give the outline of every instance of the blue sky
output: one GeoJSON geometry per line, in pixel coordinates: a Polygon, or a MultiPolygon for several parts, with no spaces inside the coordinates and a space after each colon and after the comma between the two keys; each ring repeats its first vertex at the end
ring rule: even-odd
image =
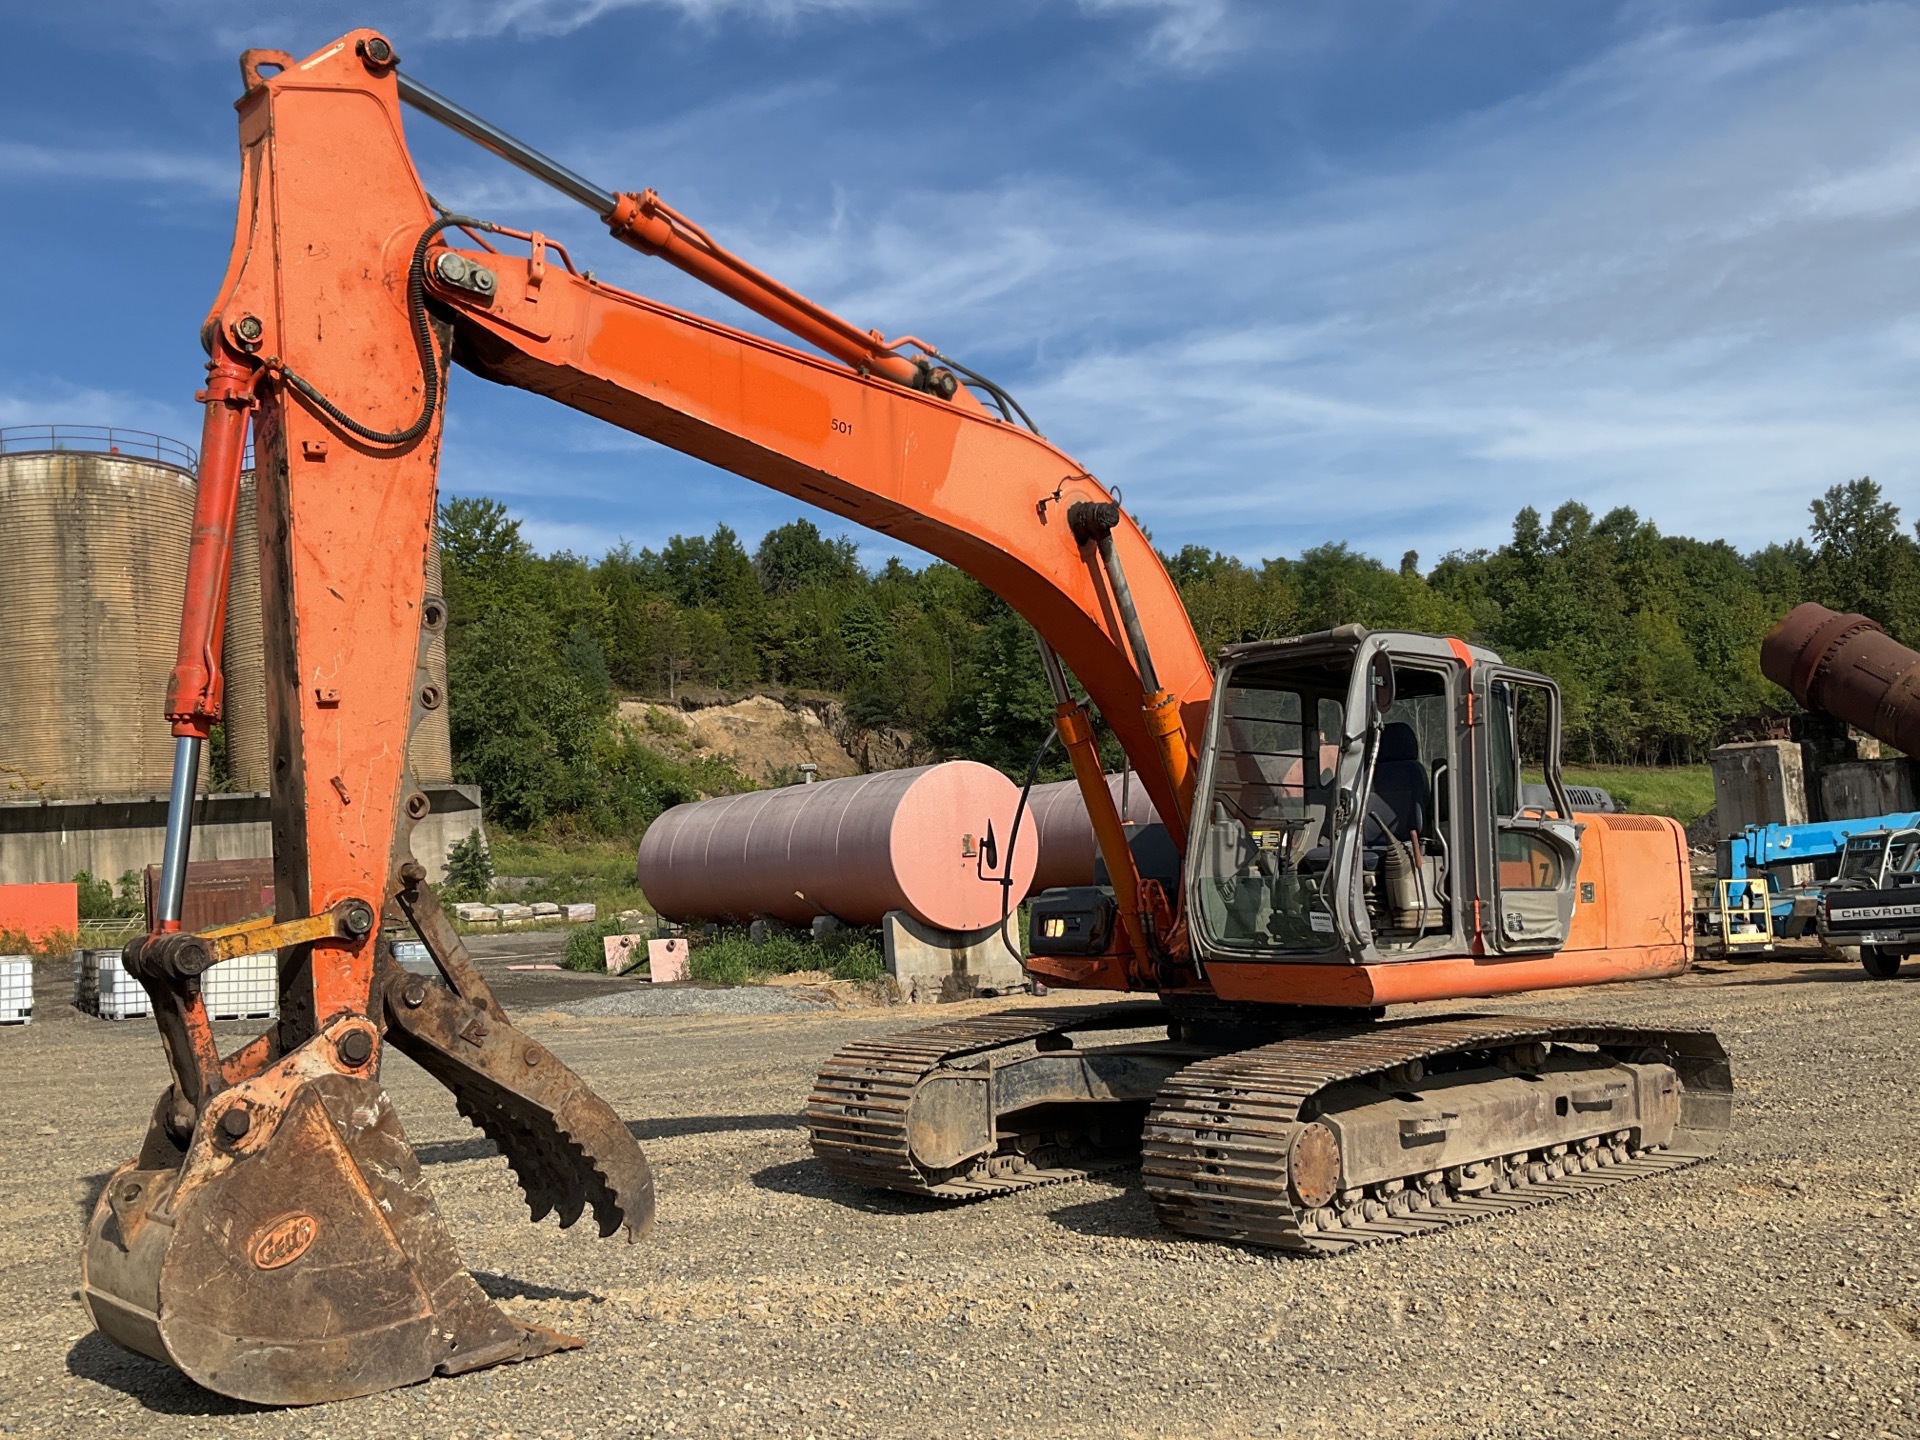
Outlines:
{"type": "MultiPolygon", "coordinates": [[[[12,2],[0,124],[7,300],[0,308],[0,423],[118,423],[197,440],[198,326],[224,267],[234,202],[236,55],[251,44],[308,53],[356,24],[382,27],[414,75],[611,189],[653,187],[735,249],[864,326],[923,335],[1011,388],[1047,433],[1124,494],[1163,547],[1195,542],[1253,559],[1341,539],[1388,559],[1501,542],[1520,504],[1632,505],[1668,530],[1755,544],[1801,532],[1811,493],[1870,472],[1915,516],[1920,432],[1920,5],[1395,0],[1036,0],[958,5],[910,0],[422,0],[267,7],[187,0],[12,2]]],[[[803,510],[790,501],[539,400],[455,375],[442,487],[503,498],[539,546],[588,552],[731,524],[749,539],[803,510]]],[[[428,188],[458,208],[557,235],[606,279],[740,324],[759,322],[607,238],[587,213],[414,115],[409,136],[428,188]]],[[[871,562],[890,544],[855,530],[871,562]]]]}

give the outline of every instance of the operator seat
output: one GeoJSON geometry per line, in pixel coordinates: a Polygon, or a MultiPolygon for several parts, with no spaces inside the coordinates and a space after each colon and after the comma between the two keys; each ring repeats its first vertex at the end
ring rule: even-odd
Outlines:
{"type": "MultiPolygon", "coordinates": [[[[1415,831],[1426,834],[1431,795],[1429,776],[1420,758],[1417,734],[1406,722],[1390,722],[1383,728],[1372,790],[1366,801],[1366,823],[1362,838],[1361,864],[1366,872],[1378,871],[1389,834],[1406,844],[1415,831]]],[[[1325,871],[1330,862],[1330,845],[1323,841],[1301,857],[1299,868],[1308,875],[1325,871]]]]}
{"type": "Polygon", "coordinates": [[[1382,730],[1380,755],[1375,768],[1373,791],[1368,802],[1368,829],[1365,844],[1384,847],[1386,833],[1403,842],[1410,842],[1413,833],[1428,834],[1427,818],[1431,803],[1430,778],[1419,754],[1418,739],[1412,727],[1404,722],[1390,722],[1382,730]]]}

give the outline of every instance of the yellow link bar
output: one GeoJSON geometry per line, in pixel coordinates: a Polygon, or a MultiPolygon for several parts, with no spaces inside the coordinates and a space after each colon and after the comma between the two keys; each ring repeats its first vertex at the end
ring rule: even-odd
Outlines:
{"type": "Polygon", "coordinates": [[[206,943],[213,953],[216,963],[245,955],[257,954],[291,945],[333,938],[347,938],[336,916],[330,912],[290,921],[281,922],[265,917],[197,933],[197,938],[206,943]]]}

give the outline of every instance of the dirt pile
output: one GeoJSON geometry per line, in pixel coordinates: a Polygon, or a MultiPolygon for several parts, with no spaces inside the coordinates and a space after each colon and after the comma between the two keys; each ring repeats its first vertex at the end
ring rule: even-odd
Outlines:
{"type": "Polygon", "coordinates": [[[842,700],[831,697],[804,697],[793,702],[818,717],[837,742],[856,762],[861,773],[872,773],[929,764],[947,758],[912,732],[896,728],[871,729],[860,726],[851,719],[842,700]]]}
{"type": "Polygon", "coordinates": [[[821,780],[862,773],[862,765],[839,741],[818,713],[804,706],[790,706],[770,696],[756,695],[733,703],[688,710],[651,701],[621,701],[618,718],[644,742],[677,758],[703,757],[721,760],[762,786],[790,784],[801,779],[801,765],[816,764],[821,780]]]}

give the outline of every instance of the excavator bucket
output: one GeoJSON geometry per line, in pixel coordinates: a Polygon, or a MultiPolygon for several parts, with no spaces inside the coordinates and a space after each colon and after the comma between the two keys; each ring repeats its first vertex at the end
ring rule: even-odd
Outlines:
{"type": "MultiPolygon", "coordinates": [[[[125,1347],[168,1363],[211,1391],[259,1404],[298,1405],[342,1399],[579,1346],[582,1340],[508,1317],[465,1270],[378,1074],[379,1030],[365,1017],[344,1014],[288,1054],[218,1091],[193,1114],[172,1088],[161,1098],[141,1153],[108,1180],[91,1217],[83,1258],[83,1295],[98,1329],[125,1347]]],[[[538,1220],[555,1210],[567,1226],[591,1207],[603,1237],[624,1228],[635,1239],[651,1225],[654,1189],[645,1156],[617,1115],[559,1060],[512,1025],[475,972],[427,891],[412,894],[418,925],[441,956],[445,980],[405,972],[383,955],[374,985],[388,1040],[450,1087],[460,1110],[502,1149],[538,1220]]]]}

